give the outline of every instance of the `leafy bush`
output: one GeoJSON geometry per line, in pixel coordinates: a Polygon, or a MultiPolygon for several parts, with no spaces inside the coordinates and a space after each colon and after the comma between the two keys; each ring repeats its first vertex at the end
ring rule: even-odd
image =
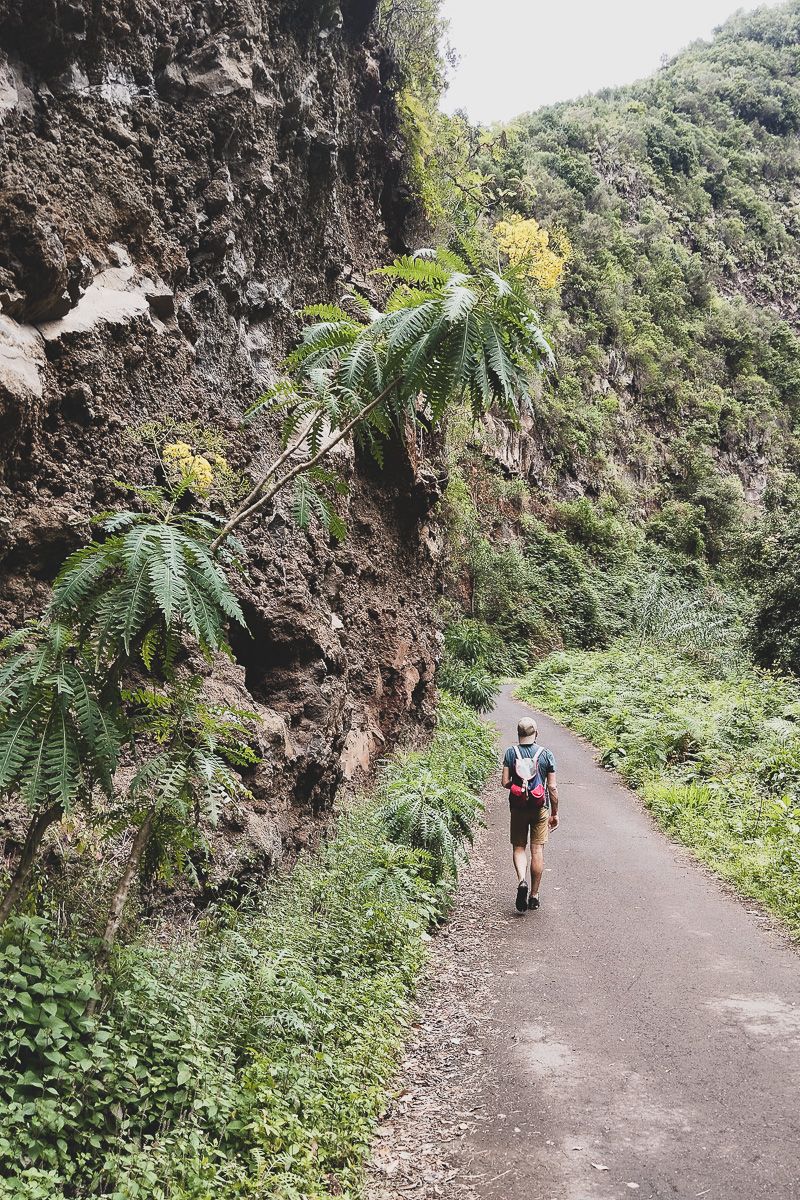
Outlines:
{"type": "Polygon", "coordinates": [[[631,552],[636,536],[633,527],[627,522],[622,521],[610,510],[610,496],[603,505],[595,505],[586,496],[575,500],[555,503],[552,508],[557,528],[563,531],[569,539],[583,547],[594,556],[606,561],[619,560],[631,552]]]}
{"type": "Polygon", "coordinates": [[[672,499],[665,502],[661,509],[648,520],[646,527],[647,536],[657,544],[690,558],[699,558],[703,553],[705,544],[703,525],[703,514],[699,506],[686,501],[672,499]]]}
{"type": "Polygon", "coordinates": [[[466,665],[472,666],[481,663],[486,663],[495,648],[495,636],[488,626],[476,620],[465,619],[448,626],[445,635],[445,648],[453,657],[466,665]]]}
{"type": "Polygon", "coordinates": [[[479,664],[467,664],[460,662],[446,651],[440,663],[438,671],[438,680],[441,685],[477,712],[485,712],[490,710],[499,691],[499,679],[491,674],[479,664]]]}
{"type": "Polygon", "coordinates": [[[642,641],[697,657],[720,666],[732,662],[741,649],[741,634],[735,598],[712,585],[702,590],[658,566],[643,579],[635,605],[635,626],[642,641]]]}
{"type": "Polygon", "coordinates": [[[443,694],[436,736],[427,752],[402,755],[390,765],[379,793],[343,814],[336,834],[317,856],[237,911],[221,908],[173,946],[134,944],[116,952],[112,999],[90,1020],[84,1010],[94,995],[90,963],[72,946],[58,946],[58,928],[41,919],[15,918],[6,925],[0,945],[0,995],[6,1019],[0,1032],[0,1091],[6,1116],[0,1136],[0,1194],[10,1200],[56,1200],[77,1195],[117,1200],[206,1200],[213,1195],[266,1196],[281,1200],[357,1194],[360,1172],[394,1067],[429,927],[446,909],[461,851],[479,813],[478,793],[496,761],[489,732],[461,704],[443,694]]]}
{"type": "Polygon", "coordinates": [[[800,691],[796,683],[738,664],[736,671],[720,675],[702,661],[646,644],[617,644],[611,651],[589,653],[573,652],[553,655],[522,680],[519,694],[584,734],[602,750],[602,761],[641,791],[658,819],[719,873],[772,909],[800,935],[800,691]]]}
{"type": "Polygon", "coordinates": [[[514,675],[526,668],[530,659],[530,648],[522,641],[508,640],[498,628],[494,628],[481,620],[465,618],[448,626],[446,630],[444,652],[439,666],[438,680],[445,689],[479,712],[485,712],[491,708],[498,693],[503,676],[514,675]]]}
{"type": "Polygon", "coordinates": [[[750,642],[757,661],[763,665],[800,675],[800,532],[795,521],[800,508],[793,508],[761,523],[757,539],[746,548],[749,553],[748,566],[755,583],[755,604],[750,631],[750,642]]]}

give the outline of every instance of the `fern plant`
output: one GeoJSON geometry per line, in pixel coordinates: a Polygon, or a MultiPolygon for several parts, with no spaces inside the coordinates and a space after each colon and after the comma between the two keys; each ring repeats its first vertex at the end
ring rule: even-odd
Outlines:
{"type": "Polygon", "coordinates": [[[59,622],[42,622],[16,632],[0,644],[4,661],[0,671],[0,794],[19,796],[33,815],[16,869],[0,905],[0,923],[5,920],[27,885],[39,847],[49,827],[76,803],[88,803],[97,786],[110,797],[113,777],[127,729],[116,694],[108,689],[87,660],[71,628],[59,622]]]}
{"type": "Polygon", "coordinates": [[[677,652],[689,654],[708,661],[722,661],[737,651],[737,631],[732,622],[731,615],[715,597],[681,586],[681,582],[658,568],[646,578],[639,593],[637,626],[640,642],[673,649],[677,652]]]}
{"type": "Polygon", "coordinates": [[[285,364],[287,377],[249,409],[250,418],[265,412],[282,418],[282,452],[262,473],[237,512],[233,514],[213,542],[216,550],[237,527],[262,511],[280,491],[304,477],[304,495],[311,498],[322,523],[336,535],[340,532],[325,490],[343,486],[334,472],[323,479],[312,475],[334,448],[350,435],[369,446],[380,462],[384,440],[410,419],[439,423],[451,403],[467,401],[476,418],[493,406],[515,421],[527,399],[530,375],[552,362],[552,354],[529,302],[523,279],[511,271],[504,276],[472,258],[440,249],[403,257],[375,273],[390,282],[391,292],[382,313],[354,291],[347,294],[339,305],[314,305],[302,311],[309,324],[285,364]]]}
{"type": "Polygon", "coordinates": [[[213,556],[209,547],[219,527],[209,515],[181,508],[190,489],[182,478],[171,487],[138,490],[144,511],[124,511],[99,518],[101,537],[68,558],[58,575],[47,610],[38,625],[19,631],[0,646],[0,794],[19,796],[33,814],[20,857],[0,909],[3,921],[25,891],[40,844],[48,828],[76,803],[90,815],[97,793],[107,799],[101,823],[114,830],[121,820],[135,831],[125,870],[113,894],[101,946],[101,959],[108,956],[134,876],[154,833],[174,848],[191,843],[198,814],[213,820],[214,810],[238,785],[218,750],[232,745],[223,726],[203,704],[196,685],[187,690],[175,678],[179,648],[193,642],[206,657],[227,648],[226,631],[230,620],[245,623],[225,570],[228,548],[213,556]],[[159,702],[126,691],[132,674],[144,671],[170,686],[159,702]],[[131,785],[116,796],[113,777],[122,751],[136,766],[131,785]],[[169,728],[168,746],[159,732],[156,709],[169,728]],[[145,746],[153,751],[142,760],[145,746]]]}
{"type": "Polygon", "coordinates": [[[124,694],[135,736],[136,769],[129,785],[111,816],[110,828],[135,830],[121,877],[112,896],[98,954],[98,968],[104,967],[114,943],[133,882],[148,853],[150,871],[169,869],[174,861],[183,867],[191,850],[206,849],[203,827],[216,824],[224,804],[250,794],[232,767],[247,767],[258,761],[249,744],[251,713],[208,705],[203,701],[201,679],[175,682],[167,690],[141,689],[124,694]]]}
{"type": "Polygon", "coordinates": [[[477,801],[468,792],[466,781],[463,787],[439,780],[433,770],[422,767],[420,759],[419,770],[412,774],[407,770],[388,777],[383,787],[383,819],[390,841],[424,852],[429,857],[433,881],[438,882],[445,876],[455,877],[464,852],[464,843],[472,841],[477,801]]]}
{"type": "Polygon", "coordinates": [[[469,665],[485,663],[494,650],[492,632],[488,626],[476,620],[465,619],[449,625],[445,631],[445,647],[457,660],[469,665]]]}
{"type": "Polygon", "coordinates": [[[437,677],[438,683],[477,712],[487,712],[491,709],[498,694],[500,685],[498,679],[478,664],[466,664],[455,658],[446,648],[438,668],[437,677]]]}
{"type": "Polygon", "coordinates": [[[377,843],[371,861],[360,882],[360,890],[378,893],[384,903],[400,905],[413,903],[422,904],[421,896],[425,890],[425,878],[431,874],[431,857],[426,851],[391,842],[377,843]]]}

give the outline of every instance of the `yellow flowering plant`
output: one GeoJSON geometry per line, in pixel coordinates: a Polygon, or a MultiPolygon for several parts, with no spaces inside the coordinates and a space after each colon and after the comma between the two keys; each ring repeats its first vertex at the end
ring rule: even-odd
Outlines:
{"type": "Polygon", "coordinates": [[[561,282],[566,264],[571,256],[572,248],[566,233],[561,230],[549,231],[541,227],[534,218],[525,218],[515,212],[494,225],[493,232],[497,245],[512,266],[520,269],[543,290],[552,290],[561,282]]]}
{"type": "Polygon", "coordinates": [[[176,441],[164,445],[162,453],[163,461],[168,474],[172,477],[171,481],[191,490],[200,496],[208,496],[215,484],[215,466],[225,471],[229,468],[223,456],[216,454],[207,456],[197,453],[191,445],[184,441],[176,441]],[[214,460],[213,466],[209,458],[214,460]]]}

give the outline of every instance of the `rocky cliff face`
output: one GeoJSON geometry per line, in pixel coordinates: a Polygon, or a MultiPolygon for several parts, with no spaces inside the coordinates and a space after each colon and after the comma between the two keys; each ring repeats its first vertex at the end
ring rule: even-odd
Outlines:
{"type": "MultiPolygon", "coordinates": [[[[243,409],[264,388],[297,327],[294,309],[366,274],[403,245],[410,207],[402,185],[401,152],[387,79],[392,65],[371,32],[374,0],[351,0],[340,7],[321,0],[139,0],[0,0],[0,113],[3,173],[0,206],[0,578],[4,628],[37,613],[63,555],[90,537],[89,514],[121,502],[117,480],[152,480],[155,458],[130,432],[156,417],[222,427],[232,465],[247,474],[276,446],[240,422],[243,409]]],[[[221,832],[211,884],[271,862],[305,839],[343,777],[365,769],[408,720],[429,717],[436,638],[428,613],[436,566],[424,523],[438,485],[421,447],[411,438],[395,447],[382,473],[356,455],[350,459],[349,539],[341,548],[297,531],[280,510],[247,536],[248,570],[239,585],[253,636],[235,640],[236,662],[217,667],[214,688],[261,714],[263,763],[249,782],[256,800],[221,832]]]]}

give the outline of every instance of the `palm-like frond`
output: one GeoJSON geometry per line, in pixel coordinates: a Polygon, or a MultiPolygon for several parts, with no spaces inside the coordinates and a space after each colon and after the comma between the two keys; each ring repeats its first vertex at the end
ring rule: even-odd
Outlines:
{"type": "Polygon", "coordinates": [[[395,904],[407,903],[419,897],[425,889],[425,878],[430,876],[432,864],[430,855],[426,851],[390,842],[376,846],[372,862],[360,881],[359,888],[363,891],[377,893],[383,901],[395,904]]]}
{"type": "Polygon", "coordinates": [[[445,285],[453,272],[452,262],[443,262],[438,252],[435,258],[421,258],[408,255],[400,257],[391,264],[376,270],[375,274],[409,286],[423,286],[430,290],[445,285]]]}
{"type": "MultiPolygon", "coordinates": [[[[325,530],[339,541],[346,535],[346,526],[330,499],[314,486],[318,472],[299,475],[295,481],[292,505],[292,511],[295,522],[299,528],[304,529],[309,527],[312,517],[316,518],[325,530]]],[[[342,491],[341,481],[337,480],[333,490],[342,491]]],[[[329,473],[324,473],[323,480],[327,485],[329,473]]]]}
{"type": "Polygon", "coordinates": [[[112,779],[125,733],[115,698],[103,696],[104,680],[82,661],[70,633],[60,623],[55,627],[42,626],[25,631],[29,645],[24,652],[13,656],[0,673],[5,682],[5,707],[0,709],[0,795],[18,794],[31,809],[55,803],[66,807],[79,793],[88,797],[96,784],[111,795],[112,779]]]}
{"type": "MultiPolygon", "coordinates": [[[[486,267],[466,245],[463,254],[428,251],[400,258],[375,273],[394,284],[381,314],[361,295],[350,293],[337,305],[314,305],[303,311],[311,322],[285,364],[289,378],[270,394],[283,404],[283,447],[292,455],[306,450],[309,467],[333,447],[341,433],[350,432],[382,461],[381,439],[419,416],[421,400],[428,422],[439,423],[450,403],[467,399],[476,418],[496,404],[513,421],[528,398],[530,375],[551,363],[553,357],[519,278],[486,267]]],[[[324,495],[297,480],[303,465],[295,462],[282,470],[287,455],[277,461],[265,501],[290,482],[294,487],[293,512],[302,528],[315,516],[336,533],[339,523],[324,495]]],[[[258,402],[257,409],[273,402],[267,397],[258,402]]]]}
{"type": "Polygon", "coordinates": [[[458,788],[451,777],[439,778],[432,770],[421,767],[411,777],[406,764],[406,770],[396,775],[390,774],[383,787],[384,801],[381,818],[391,841],[429,855],[433,879],[456,874],[465,841],[471,841],[477,802],[466,786],[458,788]]]}
{"type": "Polygon", "coordinates": [[[385,828],[390,839],[424,851],[428,854],[433,865],[434,878],[438,878],[445,874],[456,874],[459,855],[459,842],[449,827],[446,817],[441,810],[424,795],[417,792],[391,796],[384,810],[385,828]]]}
{"type": "Polygon", "coordinates": [[[81,641],[92,647],[97,662],[132,655],[136,646],[147,647],[142,656],[145,666],[152,666],[154,653],[173,645],[176,632],[187,630],[206,654],[224,647],[227,622],[232,620],[244,625],[244,616],[222,569],[208,548],[216,530],[211,522],[188,519],[159,520],[148,514],[134,514],[136,520],[121,532],[94,543],[67,560],[54,585],[50,611],[51,621],[77,622],[81,641]]]}

